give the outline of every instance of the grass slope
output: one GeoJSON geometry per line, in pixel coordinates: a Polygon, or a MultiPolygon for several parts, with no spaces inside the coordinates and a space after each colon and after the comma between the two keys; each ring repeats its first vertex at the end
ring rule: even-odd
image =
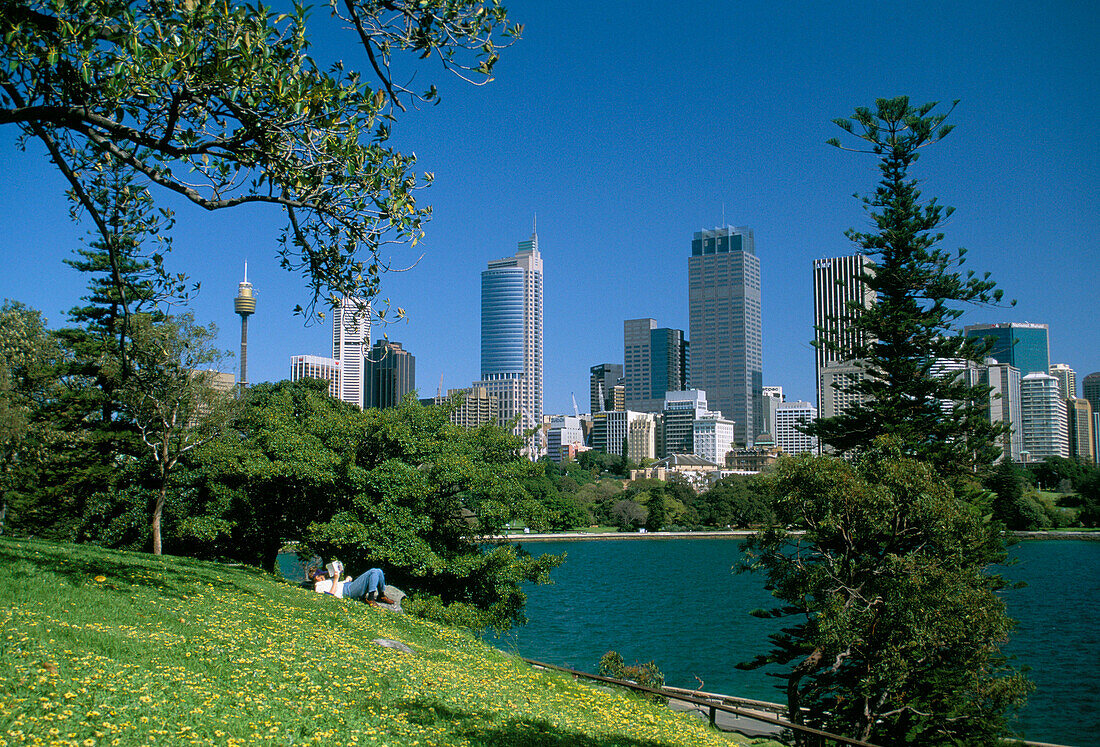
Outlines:
{"type": "Polygon", "coordinates": [[[626,693],[606,692],[554,673],[536,671],[465,632],[299,589],[253,569],[95,548],[0,538],[0,746],[29,744],[100,745],[539,745],[626,746],[746,744],[750,741],[709,730],[702,722],[626,693]],[[410,656],[375,644],[377,637],[401,641],[416,650],[410,656]]]}

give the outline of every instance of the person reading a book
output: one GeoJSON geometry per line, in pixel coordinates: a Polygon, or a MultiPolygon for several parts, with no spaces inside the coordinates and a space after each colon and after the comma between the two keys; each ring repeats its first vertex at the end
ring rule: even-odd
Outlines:
{"type": "Polygon", "coordinates": [[[373,606],[379,602],[387,604],[395,603],[385,595],[385,579],[381,568],[372,568],[354,579],[350,577],[342,580],[343,566],[336,563],[331,563],[326,567],[316,569],[311,575],[316,592],[346,598],[362,600],[373,606]]]}

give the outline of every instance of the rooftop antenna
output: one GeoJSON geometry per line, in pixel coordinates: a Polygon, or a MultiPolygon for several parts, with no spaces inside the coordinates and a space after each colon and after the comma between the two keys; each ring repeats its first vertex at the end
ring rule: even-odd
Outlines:
{"type": "Polygon", "coordinates": [[[722,206],[722,226],[726,226],[725,205],[723,201],[722,206]]]}

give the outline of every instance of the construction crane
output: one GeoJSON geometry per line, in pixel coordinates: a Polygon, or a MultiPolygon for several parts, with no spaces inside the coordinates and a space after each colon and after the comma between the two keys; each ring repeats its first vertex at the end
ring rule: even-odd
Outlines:
{"type": "Polygon", "coordinates": [[[577,402],[575,396],[575,394],[571,392],[573,408],[575,417],[579,417],[579,412],[577,402]]]}

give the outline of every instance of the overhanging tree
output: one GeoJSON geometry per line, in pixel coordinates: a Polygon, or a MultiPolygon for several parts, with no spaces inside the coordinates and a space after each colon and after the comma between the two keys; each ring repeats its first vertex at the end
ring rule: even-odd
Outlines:
{"type": "MultiPolygon", "coordinates": [[[[938,142],[952,130],[945,113],[935,113],[935,103],[912,107],[907,97],[877,100],[874,108],[859,107],[851,118],[833,120],[841,129],[866,143],[852,150],[876,156],[881,178],[873,195],[862,199],[875,229],[869,232],[847,231],[848,238],[875,262],[873,267],[863,271],[859,279],[873,292],[874,304],[853,306],[846,322],[856,332],[844,350],[829,338],[823,343],[858,361],[864,370],[859,380],[841,386],[858,401],[836,417],[816,421],[809,430],[840,454],[865,450],[880,436],[888,436],[907,454],[929,462],[946,475],[971,472],[992,462],[997,453],[994,440],[1000,429],[990,422],[986,411],[989,389],[952,372],[943,373],[944,364],[981,363],[988,348],[985,342],[960,336],[954,324],[967,304],[997,303],[1003,295],[986,273],[962,272],[966,250],[949,251],[940,246],[944,236],[937,230],[954,209],[941,206],[934,198],[922,202],[918,181],[908,173],[924,148],[938,142]]],[[[829,144],[845,148],[836,138],[829,144]]]]}
{"type": "Polygon", "coordinates": [[[306,308],[344,296],[374,296],[387,261],[379,250],[390,241],[416,243],[429,210],[416,204],[415,158],[387,144],[395,113],[411,102],[437,100],[435,85],[420,94],[405,85],[399,57],[433,58],[475,85],[489,81],[501,47],[520,33],[497,0],[332,0],[331,9],[365,58],[363,72],[338,62],[326,71],[311,55],[306,5],[294,1],[284,14],[260,5],[214,0],[143,0],[0,0],[0,125],[15,125],[26,138],[41,142],[70,185],[73,197],[111,248],[109,220],[92,196],[87,171],[77,154],[94,153],[209,211],[253,203],[281,207],[287,220],[280,251],[282,266],[303,272],[311,292],[306,308]]]}

